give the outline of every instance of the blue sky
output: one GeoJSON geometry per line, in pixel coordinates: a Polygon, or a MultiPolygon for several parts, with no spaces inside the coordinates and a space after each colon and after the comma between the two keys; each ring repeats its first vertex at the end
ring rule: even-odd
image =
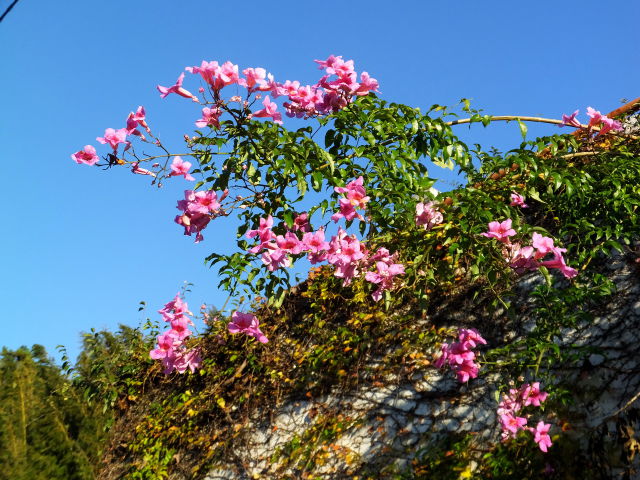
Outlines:
{"type": "MultiPolygon", "coordinates": [[[[103,170],[74,164],[69,155],[103,134],[106,127],[121,128],[128,112],[143,104],[154,129],[167,144],[180,148],[182,135],[191,131],[200,110],[175,96],[160,100],[155,85],[171,85],[185,66],[200,64],[201,60],[231,60],[242,68],[263,66],[279,80],[296,79],[313,84],[320,76],[313,61],[333,54],[356,60],[356,70],[366,70],[379,81],[383,99],[426,108],[433,104],[455,104],[462,97],[473,98],[473,106],[494,114],[536,115],[557,118],[563,113],[592,106],[604,112],[620,106],[620,99],[638,97],[639,57],[636,22],[640,13],[639,2],[616,2],[609,5],[590,0],[557,2],[461,1],[349,2],[240,2],[146,0],[102,2],[21,0],[0,25],[0,54],[3,86],[0,90],[0,152],[4,167],[0,174],[3,226],[0,238],[0,303],[3,307],[0,344],[11,348],[40,342],[53,354],[57,344],[66,344],[72,356],[78,353],[80,331],[136,324],[147,315],[136,312],[139,301],[147,301],[150,317],[188,281],[195,285],[186,299],[195,310],[203,302],[220,306],[226,297],[216,289],[216,273],[204,266],[203,258],[214,250],[229,248],[235,238],[230,220],[205,231],[205,241],[197,245],[174,224],[175,203],[187,185],[177,180],[161,189],[150,186],[148,179],[123,169],[103,170]]],[[[517,125],[495,124],[488,129],[460,127],[466,140],[506,148],[520,143],[517,125]]],[[[552,126],[530,126],[530,134],[555,132],[552,126]]],[[[10,2],[0,2],[2,11],[10,2]]]]}

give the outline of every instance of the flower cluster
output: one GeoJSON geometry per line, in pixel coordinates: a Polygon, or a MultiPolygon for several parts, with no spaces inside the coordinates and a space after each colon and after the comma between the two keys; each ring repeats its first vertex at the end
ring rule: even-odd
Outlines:
{"type": "Polygon", "coordinates": [[[359,178],[350,182],[344,187],[334,187],[334,191],[337,193],[343,193],[347,195],[339,200],[340,210],[330,217],[334,222],[338,222],[342,217],[347,221],[352,221],[355,217],[364,222],[362,215],[356,212],[356,209],[366,209],[366,204],[370,198],[366,196],[366,192],[363,186],[363,178],[361,175],[359,178]]]}
{"type": "Polygon", "coordinates": [[[478,377],[479,366],[475,361],[476,356],[473,350],[479,344],[487,344],[486,340],[483,338],[477,330],[473,329],[460,329],[458,335],[458,341],[451,344],[444,343],[441,348],[441,354],[435,362],[436,368],[441,368],[448,364],[454,372],[460,382],[467,382],[469,379],[478,377]]]}
{"type": "Polygon", "coordinates": [[[326,73],[315,85],[302,86],[296,81],[288,81],[283,84],[273,83],[272,92],[275,98],[280,95],[287,96],[289,101],[284,103],[287,115],[291,117],[305,118],[318,115],[322,115],[338,111],[347,106],[354,96],[365,96],[371,91],[378,91],[378,82],[366,72],[362,72],[358,83],[353,60],[344,61],[341,56],[330,55],[326,60],[315,60],[320,69],[324,69],[326,73]],[[337,78],[331,79],[334,75],[337,78]]]}
{"type": "Polygon", "coordinates": [[[192,373],[201,366],[200,352],[197,348],[187,349],[184,343],[185,339],[193,333],[189,328],[193,323],[189,316],[193,314],[188,310],[188,306],[178,294],[159,311],[165,321],[171,325],[171,328],[157,337],[157,347],[149,353],[152,359],[161,360],[165,369],[163,373],[168,374],[175,370],[183,374],[188,368],[192,373]]]}
{"type": "Polygon", "coordinates": [[[416,205],[416,218],[415,216],[416,225],[421,226],[426,230],[431,230],[434,226],[443,222],[443,215],[437,208],[435,202],[422,203],[421,202],[416,205]]]}
{"type": "MultiPolygon", "coordinates": [[[[114,156],[117,152],[120,144],[125,144],[124,152],[130,148],[131,143],[128,139],[129,135],[134,135],[144,139],[144,135],[136,128],[139,126],[143,127],[147,132],[151,132],[145,120],[146,116],[144,107],[139,106],[136,112],[131,112],[126,120],[126,127],[118,129],[108,128],[106,129],[103,137],[97,137],[96,140],[102,144],[108,144],[112,149],[114,156]]],[[[96,150],[92,145],[86,145],[83,149],[71,155],[72,159],[79,164],[95,165],[99,160],[96,150]]]]}
{"type": "Polygon", "coordinates": [[[511,243],[509,237],[516,235],[516,231],[511,228],[512,224],[512,220],[508,219],[502,222],[493,221],[488,224],[489,231],[480,234],[486,237],[495,239],[504,244],[503,250],[503,254],[509,264],[517,273],[521,274],[527,271],[537,270],[541,266],[553,269],[558,269],[566,278],[570,279],[574,277],[578,274],[577,270],[567,265],[563,256],[566,249],[555,246],[553,239],[534,232],[532,236],[532,246],[523,246],[519,243],[511,243]],[[549,254],[553,255],[552,259],[544,260],[549,254]]]}
{"type": "MultiPolygon", "coordinates": [[[[358,82],[358,75],[354,68],[353,60],[344,61],[341,56],[330,55],[326,60],[316,60],[320,69],[324,69],[326,74],[314,85],[302,85],[297,81],[276,82],[273,76],[263,68],[245,68],[240,75],[238,66],[228,61],[222,64],[215,61],[202,61],[200,66],[185,67],[187,72],[200,75],[212,92],[215,103],[213,107],[205,107],[202,111],[202,118],[195,122],[198,127],[208,126],[218,128],[224,103],[219,93],[224,87],[235,84],[246,88],[248,92],[247,99],[244,103],[246,109],[249,105],[248,96],[257,92],[269,92],[262,102],[263,108],[249,114],[248,118],[270,118],[277,123],[282,123],[282,115],[277,110],[277,104],[270,98],[287,97],[283,105],[287,115],[291,117],[305,118],[332,113],[344,108],[357,96],[367,95],[372,91],[378,91],[378,82],[366,72],[362,72],[358,82]]],[[[156,86],[162,98],[174,93],[197,102],[202,100],[183,87],[184,73],[182,73],[172,87],[156,86]]]]}
{"type": "Polygon", "coordinates": [[[516,437],[519,431],[523,430],[530,431],[534,436],[534,440],[543,452],[547,452],[548,447],[552,445],[551,439],[548,433],[551,425],[540,420],[536,427],[527,427],[528,419],[526,416],[522,416],[523,409],[528,406],[532,406],[539,407],[547,399],[548,393],[541,391],[539,382],[535,382],[531,384],[524,384],[518,389],[510,389],[508,394],[504,395],[502,400],[499,404],[497,412],[501,426],[503,441],[516,437]]]}
{"type": "Polygon", "coordinates": [[[268,341],[267,337],[263,334],[259,327],[259,321],[255,315],[243,313],[236,311],[232,314],[232,321],[226,326],[231,334],[242,333],[255,338],[262,343],[267,343],[268,341]]]}
{"type": "MultiPolygon", "coordinates": [[[[623,130],[622,124],[618,121],[612,119],[602,114],[591,107],[587,107],[587,116],[591,117],[588,126],[589,130],[593,127],[599,127],[599,131],[596,135],[603,135],[610,131],[619,131],[623,130]]],[[[565,125],[581,128],[582,126],[576,118],[580,110],[576,110],[570,115],[562,114],[562,126],[565,125]]]]}
{"type": "MultiPolygon", "coordinates": [[[[309,223],[308,213],[300,213],[294,220],[292,229],[288,229],[284,235],[277,235],[272,231],[273,219],[271,215],[260,219],[258,228],[247,232],[246,237],[251,239],[257,238],[259,243],[248,249],[251,254],[261,253],[261,260],[268,270],[272,272],[280,268],[288,268],[292,265],[291,257],[305,254],[312,265],[325,261],[335,267],[334,276],[343,279],[343,285],[349,285],[353,279],[365,272],[365,280],[377,285],[377,289],[371,296],[376,301],[380,300],[384,291],[393,289],[395,277],[405,273],[403,264],[396,263],[397,253],[391,254],[387,249],[381,248],[372,254],[355,235],[349,235],[341,226],[328,242],[325,238],[325,230],[321,228],[314,232],[309,223]],[[368,271],[374,267],[376,271],[368,271]]],[[[363,186],[363,176],[342,187],[335,187],[335,192],[346,194],[346,198],[340,199],[340,210],[331,217],[335,222],[344,217],[348,221],[357,218],[364,219],[355,209],[364,209],[369,199],[363,186]]]]}
{"type": "Polygon", "coordinates": [[[196,234],[195,242],[198,243],[204,238],[201,232],[208,224],[212,218],[220,214],[221,210],[220,202],[225,198],[228,192],[224,192],[219,200],[216,193],[212,191],[198,191],[186,190],[184,193],[184,199],[178,201],[177,208],[183,212],[175,217],[175,223],[184,227],[184,234],[190,236],[194,233],[196,234]]]}

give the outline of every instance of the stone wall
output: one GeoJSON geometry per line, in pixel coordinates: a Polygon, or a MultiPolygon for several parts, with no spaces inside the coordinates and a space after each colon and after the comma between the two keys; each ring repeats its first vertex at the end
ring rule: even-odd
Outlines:
{"type": "MultiPolygon", "coordinates": [[[[207,479],[292,478],[391,478],[392,473],[405,470],[414,458],[435,447],[452,434],[471,433],[472,442],[479,455],[500,440],[496,415],[498,378],[484,374],[466,384],[459,384],[451,373],[427,366],[422,369],[382,378],[347,392],[335,392],[319,398],[291,399],[280,406],[276,412],[258,414],[253,417],[249,433],[236,441],[234,457],[208,474],[207,479]],[[294,448],[307,452],[307,456],[293,458],[289,454],[294,448]]],[[[573,440],[595,469],[593,478],[640,478],[633,473],[639,462],[640,443],[636,442],[635,430],[639,430],[640,362],[637,349],[640,344],[640,296],[639,269],[633,254],[611,256],[604,273],[615,283],[617,290],[607,303],[593,309],[593,318],[563,332],[561,348],[570,345],[588,345],[595,350],[578,365],[557,365],[557,377],[575,386],[574,403],[560,413],[545,412],[544,419],[554,425],[552,432],[573,440]]],[[[424,321],[453,326],[477,326],[495,321],[500,312],[488,319],[468,301],[461,306],[446,305],[433,317],[424,321]]],[[[518,286],[516,300],[521,312],[518,332],[510,332],[511,338],[524,333],[534,325],[535,315],[529,293],[541,279],[540,273],[533,273],[522,278],[518,286]]],[[[470,460],[468,469],[471,473],[477,464],[470,460]]],[[[430,359],[435,352],[427,352],[430,359]]]]}

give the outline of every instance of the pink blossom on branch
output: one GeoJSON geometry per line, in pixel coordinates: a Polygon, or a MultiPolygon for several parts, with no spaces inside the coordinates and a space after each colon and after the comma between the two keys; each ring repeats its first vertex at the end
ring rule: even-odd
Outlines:
{"type": "Polygon", "coordinates": [[[562,274],[568,279],[574,278],[579,272],[575,269],[566,265],[565,260],[562,254],[567,251],[564,249],[555,247],[553,250],[554,259],[540,262],[540,264],[548,268],[554,268],[559,269],[562,274]]]}
{"type": "Polygon", "coordinates": [[[443,222],[443,216],[437,208],[436,206],[436,202],[423,203],[421,202],[416,205],[416,215],[415,220],[417,226],[423,226],[425,230],[431,230],[434,226],[443,222]]]}
{"type": "Polygon", "coordinates": [[[86,145],[83,149],[71,155],[71,157],[77,164],[81,164],[94,165],[99,161],[99,158],[94,147],[91,145],[86,145]]]}
{"type": "Polygon", "coordinates": [[[251,92],[258,90],[259,91],[265,91],[269,89],[266,78],[267,78],[267,74],[265,68],[247,68],[242,71],[243,75],[245,75],[246,79],[240,78],[239,77],[238,84],[247,88],[251,92]]]}
{"type": "Polygon", "coordinates": [[[178,201],[177,208],[184,213],[175,217],[175,222],[184,227],[184,234],[190,236],[194,233],[196,234],[195,242],[197,243],[203,240],[202,230],[207,226],[212,217],[220,213],[221,206],[215,192],[211,191],[201,191],[195,192],[190,190],[186,190],[184,200],[178,201]]]}
{"type": "Polygon", "coordinates": [[[541,451],[547,453],[548,449],[552,444],[550,436],[549,437],[548,432],[551,426],[550,424],[546,424],[542,421],[540,421],[535,428],[530,430],[534,435],[534,440],[538,445],[541,451]]]}
{"type": "Polygon", "coordinates": [[[227,326],[230,333],[235,334],[242,333],[255,338],[262,343],[267,343],[268,341],[267,337],[262,333],[259,327],[259,321],[255,315],[243,313],[236,311],[232,314],[232,320],[227,326]]]}
{"type": "Polygon", "coordinates": [[[619,131],[623,129],[621,123],[610,118],[602,114],[591,107],[587,107],[587,114],[590,118],[589,127],[598,126],[601,122],[602,126],[598,134],[599,135],[605,134],[610,131],[619,131]]]}
{"type": "Polygon", "coordinates": [[[525,200],[523,196],[515,192],[512,192],[510,196],[511,201],[510,206],[518,206],[522,208],[528,208],[528,206],[525,202],[525,200]]]}
{"type": "Polygon", "coordinates": [[[550,425],[540,421],[536,428],[526,427],[528,421],[526,417],[521,415],[524,408],[530,405],[538,407],[546,400],[548,394],[541,391],[539,381],[532,384],[524,384],[518,389],[511,388],[508,394],[503,394],[503,397],[499,404],[497,411],[502,429],[502,439],[507,440],[511,438],[515,438],[519,431],[526,430],[534,434],[534,440],[539,446],[542,451],[546,452],[548,447],[551,446],[551,440],[548,434],[550,425]]]}
{"type": "Polygon", "coordinates": [[[161,98],[166,98],[169,94],[174,93],[186,98],[190,98],[195,102],[199,102],[198,98],[182,87],[182,85],[184,78],[184,73],[181,73],[174,85],[170,87],[166,87],[158,85],[157,88],[160,93],[161,98]]]}
{"type": "Polygon", "coordinates": [[[309,222],[309,218],[307,212],[302,212],[294,218],[294,223],[292,227],[294,231],[309,232],[311,231],[311,226],[309,222]]]}
{"type": "Polygon", "coordinates": [[[97,137],[97,141],[103,144],[109,144],[112,148],[114,152],[117,150],[119,144],[124,144],[128,145],[129,143],[126,138],[127,138],[128,132],[126,128],[116,130],[112,128],[107,128],[105,131],[104,137],[97,137]]]}
{"type": "Polygon", "coordinates": [[[146,122],[146,114],[145,110],[143,106],[139,106],[135,113],[132,112],[130,115],[131,119],[136,122],[146,130],[146,131],[150,133],[150,129],[148,126],[146,122]]]}
{"type": "Polygon", "coordinates": [[[576,119],[576,117],[580,110],[576,110],[570,115],[563,114],[562,116],[562,120],[563,124],[558,126],[561,127],[565,125],[580,128],[581,126],[580,122],[576,119]]]}
{"type": "Polygon", "coordinates": [[[512,229],[512,219],[507,219],[502,222],[493,221],[488,224],[489,228],[488,232],[481,233],[481,235],[489,238],[493,238],[499,241],[504,243],[508,243],[509,239],[508,237],[516,235],[516,231],[512,229]]]}
{"type": "Polygon", "coordinates": [[[271,118],[275,123],[282,124],[282,117],[281,113],[277,112],[277,104],[271,101],[271,100],[268,94],[263,101],[264,108],[258,111],[253,113],[253,117],[266,117],[271,118]]]}
{"type": "Polygon", "coordinates": [[[155,173],[147,169],[139,167],[139,162],[134,162],[132,165],[132,170],[131,168],[132,173],[142,175],[148,175],[153,177],[157,177],[155,173]]]}
{"type": "Polygon", "coordinates": [[[448,364],[454,372],[460,382],[466,382],[470,379],[478,377],[479,365],[475,363],[475,352],[472,351],[479,343],[486,344],[486,340],[474,329],[460,329],[458,337],[460,341],[450,344],[444,343],[441,348],[441,354],[434,363],[437,368],[441,368],[448,364]]]}
{"type": "Polygon", "coordinates": [[[361,221],[365,219],[360,214],[356,212],[356,209],[365,209],[367,204],[370,199],[366,194],[363,184],[363,177],[361,176],[356,179],[351,181],[344,187],[334,187],[334,192],[346,194],[346,198],[339,199],[340,211],[332,215],[331,219],[335,222],[344,217],[348,222],[358,217],[361,221]]]}
{"type": "Polygon", "coordinates": [[[202,118],[197,120],[195,123],[196,127],[203,128],[207,126],[219,128],[220,126],[219,118],[222,112],[219,108],[214,106],[210,108],[206,107],[202,109],[202,118]]]}
{"type": "Polygon", "coordinates": [[[195,178],[189,174],[189,170],[192,165],[190,162],[183,161],[180,156],[175,156],[172,162],[171,167],[172,172],[169,176],[183,176],[187,180],[191,181],[195,181],[195,178]]]}

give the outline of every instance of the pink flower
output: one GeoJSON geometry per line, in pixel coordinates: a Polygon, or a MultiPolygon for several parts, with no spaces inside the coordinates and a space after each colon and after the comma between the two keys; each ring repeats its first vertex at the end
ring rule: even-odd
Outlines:
{"type": "Polygon", "coordinates": [[[526,384],[522,386],[523,391],[522,393],[522,397],[524,400],[524,406],[532,405],[538,407],[547,399],[548,393],[540,391],[540,382],[535,382],[530,385],[526,384]]]}
{"type": "Polygon", "coordinates": [[[188,304],[182,300],[182,298],[177,293],[173,300],[165,304],[163,308],[157,312],[163,316],[163,318],[166,322],[170,322],[172,320],[177,316],[185,314],[192,315],[188,308],[188,304]]]}
{"type": "Polygon", "coordinates": [[[360,214],[356,212],[356,209],[366,209],[366,203],[371,199],[366,194],[366,192],[363,186],[363,178],[361,175],[359,178],[350,182],[344,187],[334,187],[334,191],[337,193],[346,193],[346,198],[339,199],[340,211],[334,214],[331,218],[334,222],[338,222],[341,217],[348,221],[352,221],[355,217],[361,220],[365,220],[360,214]]]}
{"type": "Polygon", "coordinates": [[[554,241],[550,238],[542,235],[536,232],[534,232],[532,236],[532,244],[536,251],[535,259],[540,259],[553,251],[554,247],[554,241]]]}
{"type": "Polygon", "coordinates": [[[219,118],[222,113],[219,108],[214,106],[213,108],[206,107],[202,109],[202,118],[197,120],[195,124],[198,128],[203,128],[207,126],[212,126],[217,128],[221,127],[220,126],[219,118]]]}
{"type": "Polygon", "coordinates": [[[511,413],[506,413],[501,415],[500,416],[500,422],[502,426],[503,430],[510,433],[512,437],[516,436],[517,432],[525,427],[527,423],[527,419],[523,417],[518,417],[511,413]]]}
{"type": "Polygon", "coordinates": [[[237,311],[232,314],[232,321],[228,325],[229,332],[233,334],[240,333],[255,337],[260,343],[267,343],[268,341],[267,337],[260,331],[259,322],[255,315],[243,313],[237,311]]]}
{"type": "Polygon", "coordinates": [[[590,107],[587,107],[587,114],[591,119],[589,123],[589,127],[596,126],[601,123],[603,124],[598,134],[599,135],[606,134],[609,130],[618,131],[623,129],[623,128],[620,122],[613,120],[590,107]]]}
{"type": "Polygon", "coordinates": [[[565,260],[562,254],[567,249],[561,249],[557,247],[553,249],[554,258],[551,260],[540,262],[540,264],[549,268],[555,268],[559,269],[562,274],[568,279],[574,278],[579,272],[575,269],[566,265],[565,260]]]}
{"type": "Polygon", "coordinates": [[[539,265],[534,255],[534,248],[530,246],[522,247],[517,243],[515,244],[507,244],[504,253],[511,268],[515,270],[515,273],[522,274],[528,271],[538,270],[539,265]]]}
{"type": "Polygon", "coordinates": [[[86,145],[83,149],[71,155],[71,157],[77,164],[81,164],[94,165],[99,161],[99,158],[94,147],[91,145],[86,145]]]}
{"type": "Polygon", "coordinates": [[[131,118],[144,128],[149,132],[150,132],[150,130],[146,122],[146,114],[145,110],[143,106],[139,106],[136,112],[130,114],[131,118]]]}
{"type": "Polygon", "coordinates": [[[531,430],[534,435],[534,440],[538,445],[541,451],[547,453],[548,449],[552,444],[550,436],[549,437],[548,432],[551,426],[550,424],[546,424],[542,421],[540,421],[535,428],[531,430]]]}
{"type": "Polygon", "coordinates": [[[622,124],[618,121],[612,119],[606,116],[602,116],[601,120],[602,120],[603,125],[598,135],[603,135],[610,131],[619,131],[623,130],[622,124]]]}
{"type": "MultiPolygon", "coordinates": [[[[208,224],[211,219],[211,214],[218,215],[221,207],[215,192],[211,191],[202,191],[196,192],[189,190],[184,192],[186,199],[178,201],[177,209],[183,210],[184,214],[176,216],[175,222],[184,227],[184,234],[189,236],[193,233],[197,233],[195,241],[197,243],[203,240],[203,236],[201,232],[208,224]]],[[[221,199],[226,195],[224,193],[221,199]]]]}
{"type": "Polygon", "coordinates": [[[196,66],[190,67],[186,67],[185,70],[193,74],[200,74],[204,81],[209,84],[213,86],[215,77],[219,69],[219,65],[217,61],[208,62],[202,61],[200,67],[196,66]]]}
{"type": "Polygon", "coordinates": [[[294,221],[293,230],[296,231],[306,232],[310,232],[311,226],[309,223],[308,215],[305,211],[295,217],[294,221]]]}
{"type": "Polygon", "coordinates": [[[508,237],[516,235],[516,231],[511,228],[512,224],[512,219],[508,219],[502,222],[493,221],[488,224],[489,228],[488,232],[481,233],[484,237],[493,238],[504,243],[508,243],[509,239],[508,237]]]}
{"type": "Polygon", "coordinates": [[[304,245],[293,232],[287,232],[284,236],[280,235],[277,236],[276,239],[277,246],[284,251],[291,254],[296,255],[301,253],[304,248],[304,245]]]}
{"type": "Polygon", "coordinates": [[[365,279],[371,283],[378,284],[378,289],[371,295],[375,302],[382,299],[382,293],[386,290],[391,290],[393,287],[394,280],[396,276],[404,274],[405,272],[403,264],[399,264],[381,261],[376,261],[376,272],[366,272],[365,279]]]}
{"type": "Polygon", "coordinates": [[[466,361],[461,364],[453,368],[459,382],[464,383],[468,382],[469,380],[478,377],[479,367],[475,362],[471,361],[466,361]]]}
{"type": "Polygon", "coordinates": [[[170,330],[157,337],[158,344],[157,348],[150,352],[150,357],[153,359],[163,359],[174,354],[174,345],[176,341],[175,337],[171,334],[170,330]]]}
{"type": "Polygon", "coordinates": [[[514,192],[512,192],[510,197],[511,201],[510,206],[518,206],[522,208],[528,208],[528,205],[526,204],[523,196],[514,192]]]}
{"type": "Polygon", "coordinates": [[[257,253],[263,249],[268,247],[269,243],[277,237],[271,230],[273,223],[273,219],[270,214],[267,218],[260,218],[259,223],[259,228],[255,230],[250,230],[244,235],[248,238],[255,238],[257,235],[260,241],[260,244],[249,249],[249,253],[257,253]]]}
{"type": "Polygon", "coordinates": [[[261,256],[261,260],[266,266],[268,270],[272,272],[280,268],[287,268],[291,266],[291,260],[286,251],[283,250],[272,244],[267,244],[268,250],[264,251],[261,256]]]}
{"type": "MultiPolygon", "coordinates": [[[[269,89],[266,79],[267,75],[265,68],[247,68],[241,72],[246,76],[246,80],[241,78],[238,80],[238,84],[247,88],[250,92],[252,91],[259,90],[264,91],[269,89]]],[[[273,81],[272,78],[269,80],[273,81]]]]}
{"type": "Polygon", "coordinates": [[[171,167],[172,172],[169,176],[184,176],[185,179],[191,181],[195,181],[194,177],[188,173],[192,165],[190,162],[186,162],[182,160],[180,156],[175,156],[172,162],[171,167]]]}
{"type": "Polygon", "coordinates": [[[578,127],[576,128],[580,128],[581,126],[580,122],[576,120],[576,117],[579,112],[579,110],[575,110],[571,116],[564,114],[562,116],[562,120],[563,124],[558,126],[560,127],[565,126],[563,125],[578,127]]]}
{"type": "Polygon", "coordinates": [[[175,368],[178,373],[184,373],[188,368],[193,374],[197,368],[201,368],[202,362],[199,348],[194,348],[187,350],[182,350],[178,353],[173,361],[173,368],[175,368]]]}
{"type": "Polygon", "coordinates": [[[171,320],[171,330],[169,330],[169,333],[174,336],[177,340],[182,341],[187,337],[191,335],[192,333],[188,328],[190,322],[186,316],[180,315],[171,320]]]}
{"type": "Polygon", "coordinates": [[[603,116],[599,111],[597,111],[591,107],[587,107],[587,114],[591,119],[589,123],[589,126],[596,126],[600,123],[603,116]]]}
{"type": "Polygon", "coordinates": [[[107,128],[105,131],[104,137],[97,137],[97,141],[103,144],[109,144],[112,148],[114,152],[117,150],[119,144],[126,144],[130,143],[126,140],[128,132],[126,128],[116,130],[112,128],[107,128]]]}
{"type": "Polygon", "coordinates": [[[222,65],[220,67],[216,73],[217,78],[213,86],[216,89],[220,89],[226,86],[239,82],[238,65],[232,64],[229,60],[222,65]]]}
{"type": "Polygon", "coordinates": [[[253,113],[253,117],[270,117],[275,123],[282,124],[282,117],[281,113],[277,112],[277,104],[271,101],[271,100],[268,94],[263,101],[264,108],[258,111],[253,113]]]}
{"type": "Polygon", "coordinates": [[[139,162],[135,162],[132,164],[132,168],[131,170],[133,174],[148,175],[156,178],[156,174],[150,170],[139,167],[139,162]]]}
{"type": "Polygon", "coordinates": [[[317,231],[304,233],[302,240],[306,250],[309,251],[308,257],[311,263],[318,263],[326,258],[326,252],[329,248],[329,243],[325,241],[324,229],[320,229],[317,231]]]}
{"type": "Polygon", "coordinates": [[[462,346],[467,349],[475,348],[478,344],[482,344],[486,345],[487,341],[481,336],[477,329],[472,328],[470,329],[459,329],[459,341],[462,346]]]}
{"type": "Polygon", "coordinates": [[[416,218],[415,216],[416,225],[420,226],[421,225],[427,230],[431,230],[434,226],[443,222],[443,217],[436,207],[436,203],[432,202],[424,203],[421,202],[416,205],[416,218]]]}
{"type": "Polygon", "coordinates": [[[356,91],[356,95],[360,96],[367,95],[371,91],[378,92],[379,85],[377,80],[371,77],[370,77],[368,73],[363,71],[361,74],[361,79],[360,84],[356,91]]]}
{"type": "Polygon", "coordinates": [[[441,355],[435,362],[436,368],[442,368],[445,364],[449,365],[456,375],[459,381],[463,383],[478,376],[479,369],[479,365],[475,363],[475,353],[471,349],[475,347],[479,343],[487,344],[476,329],[460,329],[459,334],[459,342],[455,342],[450,345],[445,343],[441,348],[441,355]]]}
{"type": "Polygon", "coordinates": [[[166,98],[169,94],[174,93],[186,98],[191,98],[195,102],[199,102],[198,98],[182,87],[182,85],[184,78],[184,73],[181,73],[176,82],[173,86],[169,87],[165,87],[158,85],[157,88],[160,93],[161,98],[166,98]]]}

